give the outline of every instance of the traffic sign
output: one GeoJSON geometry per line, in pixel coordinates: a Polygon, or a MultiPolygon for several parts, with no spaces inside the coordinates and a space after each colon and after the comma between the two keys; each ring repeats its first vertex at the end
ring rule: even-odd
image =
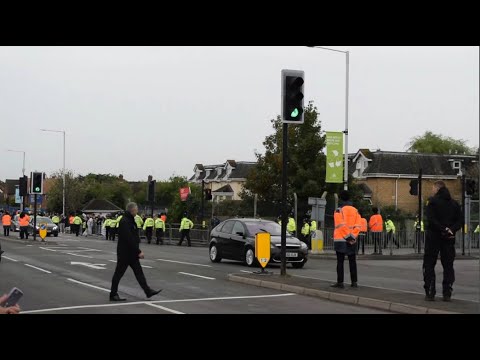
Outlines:
{"type": "Polygon", "coordinates": [[[266,267],[270,259],[271,238],[270,233],[257,233],[255,239],[255,255],[262,268],[266,267]]]}
{"type": "Polygon", "coordinates": [[[41,223],[39,226],[39,236],[40,236],[43,241],[47,235],[47,224],[45,223],[41,223]]]}

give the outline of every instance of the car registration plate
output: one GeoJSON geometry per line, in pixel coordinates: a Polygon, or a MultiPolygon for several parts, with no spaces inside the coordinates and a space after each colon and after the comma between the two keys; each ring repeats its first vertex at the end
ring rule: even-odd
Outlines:
{"type": "Polygon", "coordinates": [[[298,253],[291,252],[287,252],[286,255],[286,257],[298,257],[298,253]]]}

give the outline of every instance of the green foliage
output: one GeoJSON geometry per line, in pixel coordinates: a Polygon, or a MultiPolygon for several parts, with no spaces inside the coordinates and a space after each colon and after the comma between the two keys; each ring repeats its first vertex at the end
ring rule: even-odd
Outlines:
{"type": "Polygon", "coordinates": [[[432,133],[431,131],[427,131],[422,135],[413,137],[407,145],[408,147],[408,151],[420,153],[455,154],[474,154],[478,149],[476,150],[467,146],[465,140],[458,139],[454,139],[450,137],[432,133]]]}

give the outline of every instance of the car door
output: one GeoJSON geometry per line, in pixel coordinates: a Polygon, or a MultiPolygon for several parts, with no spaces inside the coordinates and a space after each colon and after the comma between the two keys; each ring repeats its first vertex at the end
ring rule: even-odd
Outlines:
{"type": "Polygon", "coordinates": [[[230,243],[231,243],[232,255],[235,260],[243,260],[246,238],[246,231],[244,225],[239,221],[235,221],[231,234],[231,238],[230,243]]]}
{"type": "Polygon", "coordinates": [[[233,252],[232,251],[232,232],[235,221],[230,220],[225,222],[219,233],[221,238],[221,245],[222,257],[230,259],[232,259],[233,252]]]}

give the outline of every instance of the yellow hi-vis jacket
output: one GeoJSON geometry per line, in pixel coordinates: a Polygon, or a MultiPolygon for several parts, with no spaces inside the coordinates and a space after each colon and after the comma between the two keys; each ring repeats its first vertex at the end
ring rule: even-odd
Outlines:
{"type": "Polygon", "coordinates": [[[134,219],[134,220],[136,224],[138,229],[141,229],[143,225],[143,219],[137,214],[134,219]]]}
{"type": "Polygon", "coordinates": [[[143,230],[147,230],[145,229],[149,227],[154,227],[154,220],[150,217],[148,217],[145,221],[143,226],[143,230]]]}
{"type": "Polygon", "coordinates": [[[386,232],[393,232],[391,233],[395,234],[395,226],[392,220],[387,220],[385,223],[386,232]]]}
{"type": "Polygon", "coordinates": [[[301,233],[302,235],[307,236],[310,232],[310,227],[308,223],[305,223],[302,228],[301,233]]]}
{"type": "Polygon", "coordinates": [[[295,220],[291,217],[289,217],[288,220],[287,227],[287,231],[290,233],[294,233],[296,230],[296,225],[295,220]]]}
{"type": "Polygon", "coordinates": [[[165,231],[165,225],[164,221],[160,218],[156,218],[158,219],[155,219],[155,229],[162,229],[165,233],[166,229],[165,231]]]}
{"type": "Polygon", "coordinates": [[[181,220],[180,230],[187,230],[192,229],[194,225],[192,221],[189,219],[185,217],[181,220]]]}

